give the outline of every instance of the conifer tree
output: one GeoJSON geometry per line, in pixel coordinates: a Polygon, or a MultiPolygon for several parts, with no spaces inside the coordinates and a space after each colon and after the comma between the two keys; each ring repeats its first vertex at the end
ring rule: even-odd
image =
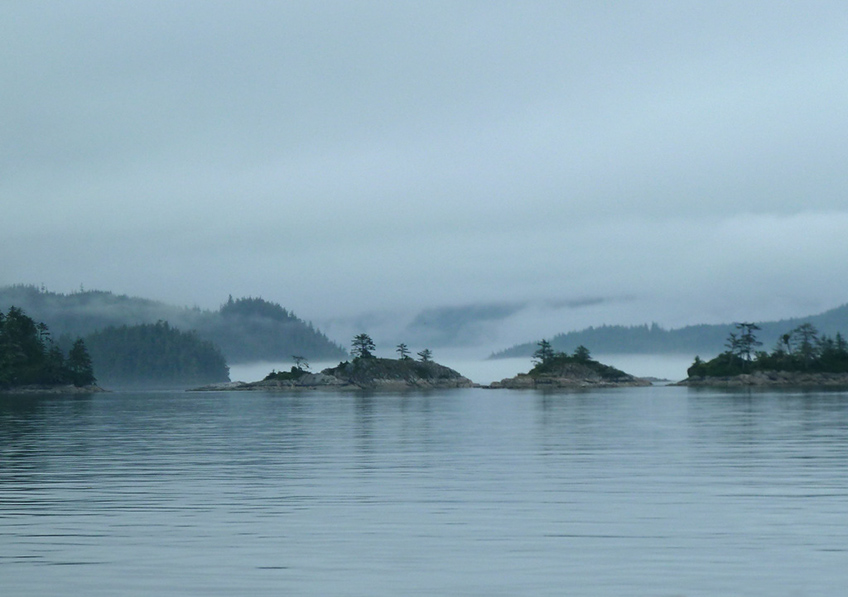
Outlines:
{"type": "Polygon", "coordinates": [[[591,354],[588,348],[580,344],[575,350],[573,354],[574,358],[580,361],[587,361],[591,360],[591,354]]]}
{"type": "Polygon", "coordinates": [[[544,339],[542,339],[538,344],[538,349],[533,354],[533,359],[536,364],[541,364],[543,365],[548,363],[555,357],[555,353],[549,341],[544,339]]]}
{"type": "Polygon", "coordinates": [[[80,387],[90,385],[96,381],[94,374],[92,361],[84,342],[82,339],[77,339],[74,343],[69,353],[67,361],[67,367],[70,373],[72,382],[75,386],[80,387]]]}
{"type": "Polygon", "coordinates": [[[731,335],[736,339],[735,343],[736,345],[734,349],[736,353],[747,361],[751,361],[752,357],[757,347],[762,346],[762,342],[756,339],[754,332],[760,330],[760,327],[753,323],[742,322],[735,324],[736,328],[741,331],[737,339],[732,333],[731,335]]]}
{"type": "Polygon", "coordinates": [[[369,358],[373,358],[373,352],[375,349],[375,345],[369,334],[361,333],[354,337],[352,344],[352,352],[355,357],[366,359],[369,358]]]}
{"type": "Polygon", "coordinates": [[[396,351],[399,355],[399,360],[411,360],[409,350],[406,344],[401,343],[396,346],[396,351]]]}

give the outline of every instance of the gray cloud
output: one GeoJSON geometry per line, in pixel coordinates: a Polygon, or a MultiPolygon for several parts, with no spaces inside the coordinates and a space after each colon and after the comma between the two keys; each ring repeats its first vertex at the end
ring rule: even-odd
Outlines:
{"type": "Polygon", "coordinates": [[[212,307],[229,294],[266,296],[315,321],[378,311],[411,313],[444,305],[515,303],[538,305],[503,324],[506,336],[606,323],[660,322],[665,325],[797,315],[845,303],[846,159],[848,71],[848,10],[839,2],[772,3],[368,2],[240,3],[212,2],[4,3],[0,8],[0,202],[3,206],[0,283],[35,282],[62,291],[84,285],[212,307]],[[610,296],[633,297],[576,309],[549,309],[544,302],[610,296]]]}

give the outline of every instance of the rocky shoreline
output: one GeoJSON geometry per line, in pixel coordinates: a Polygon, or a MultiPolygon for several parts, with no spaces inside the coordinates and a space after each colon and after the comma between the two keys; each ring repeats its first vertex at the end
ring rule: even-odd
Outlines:
{"type": "Polygon", "coordinates": [[[698,377],[686,379],[671,385],[679,386],[700,387],[752,387],[789,388],[844,387],[848,388],[848,373],[816,373],[773,371],[758,371],[753,373],[726,377],[698,377]]]}
{"type": "Polygon", "coordinates": [[[514,377],[505,379],[498,382],[494,382],[487,386],[482,386],[491,389],[580,389],[603,388],[632,387],[644,387],[653,385],[650,380],[633,377],[629,379],[613,380],[607,380],[589,377],[567,377],[545,376],[534,377],[528,374],[520,374],[514,377]]]}
{"type": "Polygon", "coordinates": [[[469,380],[465,382],[432,382],[422,381],[418,382],[395,380],[376,380],[367,384],[350,383],[320,374],[315,374],[309,379],[294,381],[267,380],[252,382],[239,381],[226,383],[213,384],[187,390],[191,392],[220,391],[281,391],[350,390],[397,391],[413,389],[440,389],[478,387],[469,380]]]}
{"type": "Polygon", "coordinates": [[[578,361],[563,355],[558,359],[552,359],[550,363],[537,366],[528,373],[523,373],[488,385],[488,389],[578,389],[601,388],[630,387],[641,387],[653,385],[650,380],[635,377],[624,372],[590,360],[578,361]]]}
{"type": "Polygon", "coordinates": [[[250,382],[235,382],[209,385],[189,391],[292,391],[315,390],[355,390],[400,391],[414,389],[442,389],[465,388],[502,389],[587,389],[598,388],[643,387],[653,385],[650,380],[636,377],[587,358],[579,359],[565,355],[560,355],[542,366],[537,365],[532,371],[486,385],[476,384],[456,371],[432,361],[422,362],[408,359],[358,358],[350,362],[345,362],[317,373],[311,373],[293,368],[291,373],[272,373],[262,381],[250,382]]]}
{"type": "Polygon", "coordinates": [[[413,389],[443,389],[476,387],[474,383],[454,370],[433,362],[407,361],[390,359],[370,358],[341,363],[336,367],[326,369],[319,373],[305,373],[295,379],[269,379],[253,382],[234,382],[208,385],[189,391],[297,391],[320,390],[356,390],[397,391],[413,389]]]}
{"type": "Polygon", "coordinates": [[[79,387],[70,384],[57,386],[49,385],[29,385],[3,389],[0,389],[0,395],[24,395],[47,394],[55,395],[66,394],[82,394],[103,393],[108,391],[96,385],[91,385],[79,387]]]}

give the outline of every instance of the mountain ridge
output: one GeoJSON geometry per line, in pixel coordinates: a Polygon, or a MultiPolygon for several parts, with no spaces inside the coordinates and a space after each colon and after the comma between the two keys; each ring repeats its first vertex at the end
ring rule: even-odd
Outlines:
{"type": "MultiPolygon", "coordinates": [[[[634,326],[611,325],[591,326],[583,329],[560,333],[548,338],[553,349],[569,353],[579,346],[588,346],[595,354],[699,354],[704,355],[717,354],[723,351],[729,334],[735,331],[735,323],[719,324],[696,324],[679,328],[667,329],[654,323],[634,326]]],[[[803,323],[811,323],[822,333],[832,336],[839,332],[845,335],[848,330],[848,303],[817,314],[804,317],[795,317],[779,320],[754,322],[762,329],[756,334],[765,347],[770,347],[777,343],[781,335],[803,323]]],[[[531,356],[537,347],[537,342],[531,341],[514,345],[490,355],[489,359],[524,357],[531,356]]]]}
{"type": "Polygon", "coordinates": [[[331,359],[347,357],[346,351],[313,326],[276,303],[253,297],[235,299],[231,297],[217,310],[204,310],[197,307],[181,307],[150,299],[117,294],[100,290],[82,290],[68,294],[52,292],[44,288],[30,285],[0,286],[0,308],[7,309],[11,306],[21,307],[38,320],[46,322],[55,336],[83,337],[106,328],[165,322],[183,331],[196,331],[199,337],[211,342],[220,348],[229,363],[242,363],[264,360],[290,360],[294,354],[311,359],[331,359]]]}

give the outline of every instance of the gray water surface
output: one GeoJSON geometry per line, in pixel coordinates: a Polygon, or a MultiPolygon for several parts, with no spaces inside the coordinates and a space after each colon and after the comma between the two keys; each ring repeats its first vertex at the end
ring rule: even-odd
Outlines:
{"type": "Polygon", "coordinates": [[[354,596],[451,595],[689,595],[842,595],[848,590],[848,393],[736,393],[657,387],[553,394],[475,389],[411,394],[120,393],[86,396],[0,397],[0,591],[4,595],[346,595],[354,596]]]}

